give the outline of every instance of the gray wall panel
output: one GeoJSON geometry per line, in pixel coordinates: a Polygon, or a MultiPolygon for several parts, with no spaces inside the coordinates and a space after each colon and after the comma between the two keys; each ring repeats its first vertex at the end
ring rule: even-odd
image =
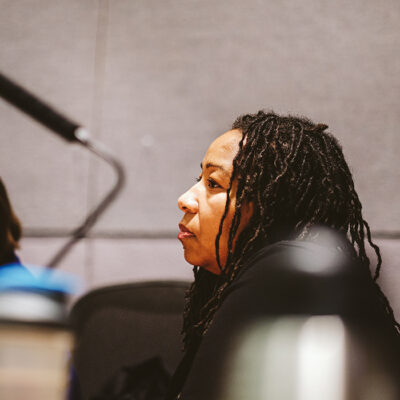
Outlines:
{"type": "Polygon", "coordinates": [[[161,280],[185,280],[189,281],[193,280],[192,266],[184,261],[182,246],[177,239],[156,239],[150,240],[142,239],[130,240],[97,239],[92,242],[93,248],[93,278],[90,284],[95,287],[109,284],[124,283],[132,281],[161,280]]]}
{"type": "MultiPolygon", "coordinates": [[[[198,173],[198,165],[211,139],[227,129],[237,114],[263,108],[273,108],[280,112],[300,113],[329,124],[332,131],[342,142],[364,204],[365,214],[375,231],[400,230],[400,214],[394,205],[400,201],[400,192],[397,187],[400,171],[396,155],[400,140],[396,127],[400,124],[399,104],[400,80],[399,24],[400,6],[392,0],[382,7],[371,1],[322,3],[311,0],[304,2],[262,2],[253,0],[243,3],[235,0],[216,2],[183,2],[179,0],[135,2],[125,0],[109,3],[101,138],[119,153],[130,173],[127,187],[123,197],[99,226],[99,230],[152,232],[170,230],[177,220],[176,198],[198,173]]],[[[104,190],[106,179],[98,178],[98,192],[104,190]]]]}
{"type": "Polygon", "coordinates": [[[400,319],[400,240],[390,239],[383,239],[375,241],[380,248],[383,260],[381,272],[378,282],[391,304],[394,310],[395,316],[398,322],[400,319]]]}
{"type": "MultiPolygon", "coordinates": [[[[94,81],[94,56],[96,42],[95,38],[97,21],[97,1],[83,2],[76,1],[66,2],[40,1],[3,1],[2,11],[0,15],[0,70],[57,108],[78,121],[90,126],[91,118],[94,81]]],[[[57,229],[71,228],[81,220],[86,211],[88,157],[82,150],[67,146],[62,140],[51,137],[51,133],[1,101],[0,106],[0,117],[2,121],[2,132],[0,138],[0,171],[12,195],[17,211],[28,230],[57,229]]]]}

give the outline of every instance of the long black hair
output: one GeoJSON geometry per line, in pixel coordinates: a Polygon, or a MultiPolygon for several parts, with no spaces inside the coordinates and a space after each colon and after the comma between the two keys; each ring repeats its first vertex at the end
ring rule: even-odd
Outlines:
{"type": "MultiPolygon", "coordinates": [[[[329,127],[324,124],[316,124],[306,118],[294,116],[281,116],[271,112],[258,111],[258,113],[245,115],[238,117],[231,128],[242,131],[242,138],[239,144],[239,150],[233,161],[233,171],[228,189],[225,210],[220,222],[219,231],[215,241],[216,256],[222,275],[214,275],[198,267],[194,268],[195,280],[187,294],[183,328],[184,342],[186,347],[195,339],[201,337],[206,331],[223,298],[224,292],[235,277],[249,255],[266,245],[288,238],[306,238],[309,231],[314,225],[322,225],[330,227],[346,235],[354,248],[356,257],[366,268],[370,268],[370,261],[366,253],[365,242],[376,252],[377,264],[374,270],[370,271],[372,279],[376,281],[379,275],[382,261],[379,249],[372,241],[370,229],[362,214],[362,207],[353,182],[352,175],[344,158],[341,146],[335,138],[325,130],[329,127]],[[220,263],[219,246],[223,223],[228,212],[231,191],[234,179],[237,179],[235,210],[229,233],[227,261],[223,267],[220,263]],[[240,222],[243,207],[250,202],[253,206],[253,213],[249,223],[239,235],[233,246],[240,222]]],[[[376,283],[377,291],[385,309],[395,327],[399,330],[400,326],[396,321],[388,301],[376,283]]]]}
{"type": "Polygon", "coordinates": [[[5,186],[0,176],[0,265],[13,262],[15,259],[14,251],[19,247],[18,243],[22,234],[22,230],[20,222],[13,209],[5,186]]]}

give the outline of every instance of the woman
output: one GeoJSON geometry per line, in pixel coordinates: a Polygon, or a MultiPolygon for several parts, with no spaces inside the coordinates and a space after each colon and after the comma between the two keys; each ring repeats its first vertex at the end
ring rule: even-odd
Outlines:
{"type": "Polygon", "coordinates": [[[378,301],[371,301],[372,307],[382,307],[391,327],[399,328],[388,302],[375,282],[379,275],[381,264],[379,248],[371,241],[369,226],[362,216],[361,205],[339,143],[332,135],[326,132],[327,125],[315,124],[308,119],[291,116],[280,116],[272,112],[261,112],[241,116],[234,123],[231,130],[218,138],[211,144],[201,164],[202,171],[197,183],[179,198],[178,204],[184,215],[181,221],[178,237],[183,244],[185,259],[194,266],[195,280],[188,293],[183,325],[185,356],[174,375],[167,399],[196,399],[209,398],[207,388],[217,384],[218,351],[228,342],[232,331],[247,321],[270,312],[273,303],[285,302],[287,296],[269,297],[274,288],[268,287],[268,272],[273,264],[277,269],[285,267],[287,252],[294,244],[303,251],[315,238],[314,227],[322,225],[333,229],[347,238],[338,247],[352,259],[357,261],[372,288],[373,295],[378,301]],[[377,255],[377,266],[372,273],[369,269],[370,263],[365,250],[365,238],[377,255]]]}

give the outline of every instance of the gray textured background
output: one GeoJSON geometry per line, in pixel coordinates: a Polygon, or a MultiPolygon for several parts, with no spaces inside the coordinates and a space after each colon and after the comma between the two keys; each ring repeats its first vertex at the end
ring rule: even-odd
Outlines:
{"type": "MultiPolygon", "coordinates": [[[[238,114],[265,108],[285,113],[303,114],[319,122],[327,123],[343,145],[345,154],[354,174],[357,189],[364,206],[364,213],[383,251],[387,269],[382,278],[391,299],[400,303],[395,297],[400,288],[400,191],[399,136],[400,116],[400,2],[396,0],[380,2],[370,0],[332,1],[191,0],[129,0],[107,1],[2,0],[0,19],[0,70],[89,128],[93,136],[103,142],[120,157],[128,170],[128,182],[123,194],[96,227],[92,237],[76,247],[60,267],[83,276],[88,287],[131,279],[191,278],[191,268],[183,261],[179,242],[174,239],[180,214],[175,201],[199,173],[199,163],[210,141],[228,128],[238,114]]],[[[0,170],[26,231],[21,254],[25,261],[44,264],[64,240],[60,237],[77,225],[110,185],[113,177],[109,170],[78,146],[68,145],[0,100],[2,128],[0,139],[0,170]]]]}

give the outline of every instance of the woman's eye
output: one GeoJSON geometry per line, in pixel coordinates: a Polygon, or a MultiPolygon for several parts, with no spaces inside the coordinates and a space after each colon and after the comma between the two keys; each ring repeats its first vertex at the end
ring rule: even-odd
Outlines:
{"type": "Polygon", "coordinates": [[[208,181],[208,186],[213,189],[216,188],[221,188],[221,187],[216,181],[211,178],[208,178],[207,183],[208,181]]]}

